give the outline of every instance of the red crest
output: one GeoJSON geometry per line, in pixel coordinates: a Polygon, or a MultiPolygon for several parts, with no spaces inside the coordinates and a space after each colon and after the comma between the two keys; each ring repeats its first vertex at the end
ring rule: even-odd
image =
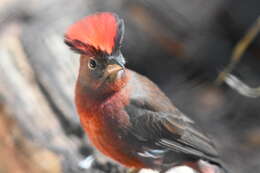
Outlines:
{"type": "MultiPolygon", "coordinates": [[[[117,45],[118,35],[120,38],[123,34],[117,34],[122,32],[123,27],[121,27],[122,23],[120,19],[115,14],[108,12],[103,12],[101,13],[97,13],[86,17],[72,25],[68,30],[65,35],[65,42],[72,47],[77,50],[82,51],[80,52],[88,51],[93,48],[96,50],[106,52],[107,54],[111,54],[117,45]]],[[[121,40],[121,38],[118,39],[121,40]]]]}

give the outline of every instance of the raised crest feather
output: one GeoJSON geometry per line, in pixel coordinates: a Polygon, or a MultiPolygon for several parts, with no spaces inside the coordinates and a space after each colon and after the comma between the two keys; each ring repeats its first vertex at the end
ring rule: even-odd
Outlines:
{"type": "Polygon", "coordinates": [[[71,26],[68,30],[65,35],[65,43],[69,45],[72,49],[78,52],[87,54],[96,52],[100,51],[107,54],[111,54],[120,47],[123,38],[124,32],[124,24],[123,20],[119,18],[116,14],[108,12],[102,12],[100,13],[96,13],[92,15],[86,17],[80,20],[71,26]]]}

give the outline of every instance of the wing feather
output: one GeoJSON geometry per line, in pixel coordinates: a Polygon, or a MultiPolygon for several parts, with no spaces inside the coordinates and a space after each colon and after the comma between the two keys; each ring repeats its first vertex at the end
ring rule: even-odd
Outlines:
{"type": "Polygon", "coordinates": [[[157,86],[143,76],[138,75],[132,87],[138,88],[135,93],[131,96],[131,100],[130,104],[125,108],[130,118],[131,123],[131,127],[130,131],[140,140],[145,141],[160,147],[177,152],[181,152],[190,155],[194,157],[206,159],[212,161],[216,161],[218,157],[215,147],[209,138],[197,128],[194,122],[189,118],[172,105],[170,101],[157,86]],[[138,83],[142,83],[142,86],[137,86],[138,83]],[[136,80],[142,80],[141,82],[136,80]]]}

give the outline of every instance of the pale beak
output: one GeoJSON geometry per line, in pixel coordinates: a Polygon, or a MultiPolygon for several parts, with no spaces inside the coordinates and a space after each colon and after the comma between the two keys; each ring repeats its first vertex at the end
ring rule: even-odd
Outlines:
{"type": "MultiPolygon", "coordinates": [[[[120,75],[118,75],[120,71],[123,71],[124,69],[125,68],[117,64],[109,64],[108,66],[107,64],[106,70],[105,68],[104,74],[101,80],[101,82],[99,86],[103,85],[102,84],[102,83],[107,82],[111,82],[115,81],[115,79],[120,75]]],[[[121,72],[120,74],[122,74],[121,72]]]]}
{"type": "Polygon", "coordinates": [[[113,81],[117,78],[120,71],[124,70],[124,67],[119,66],[121,65],[115,64],[109,64],[106,69],[104,75],[104,80],[112,82],[113,81]]]}
{"type": "Polygon", "coordinates": [[[106,73],[109,75],[111,75],[115,74],[121,70],[122,70],[125,68],[118,64],[109,64],[106,69],[106,73]]]}
{"type": "Polygon", "coordinates": [[[106,80],[113,81],[118,77],[120,76],[117,76],[123,73],[120,73],[120,74],[117,72],[124,71],[125,67],[125,65],[124,67],[125,62],[124,58],[121,53],[119,55],[115,56],[111,56],[109,57],[109,61],[107,67],[106,67],[104,76],[106,80]]]}
{"type": "Polygon", "coordinates": [[[108,57],[109,61],[109,64],[116,64],[120,66],[124,69],[125,68],[124,64],[125,66],[125,60],[121,52],[120,52],[115,56],[116,55],[110,56],[108,57]]]}

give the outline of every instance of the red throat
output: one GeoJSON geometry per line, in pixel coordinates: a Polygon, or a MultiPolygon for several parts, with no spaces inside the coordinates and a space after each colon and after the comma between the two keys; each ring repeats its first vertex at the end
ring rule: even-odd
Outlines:
{"type": "Polygon", "coordinates": [[[77,40],[87,45],[93,46],[95,49],[103,51],[109,54],[111,54],[115,45],[115,39],[117,32],[117,21],[116,16],[112,13],[107,12],[103,12],[101,13],[97,13],[93,15],[89,16],[86,17],[72,25],[68,30],[66,34],[66,38],[70,40],[77,40]]]}

